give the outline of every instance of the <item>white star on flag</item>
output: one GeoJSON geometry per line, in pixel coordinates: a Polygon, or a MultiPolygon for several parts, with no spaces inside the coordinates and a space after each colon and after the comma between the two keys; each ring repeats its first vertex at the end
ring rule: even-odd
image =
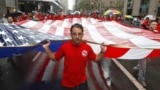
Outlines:
{"type": "Polygon", "coordinates": [[[0,41],[0,46],[3,46],[4,43],[1,43],[0,41]]]}
{"type": "Polygon", "coordinates": [[[5,40],[5,42],[11,42],[13,41],[9,38],[7,38],[3,40],[5,40]]]}
{"type": "Polygon", "coordinates": [[[0,31],[0,32],[1,35],[5,35],[7,33],[3,31],[0,31]]]}
{"type": "Polygon", "coordinates": [[[23,40],[24,40],[24,37],[22,36],[18,36],[18,39],[23,40]]]}
{"type": "Polygon", "coordinates": [[[14,33],[18,33],[18,31],[16,30],[11,31],[14,33]]]}
{"type": "Polygon", "coordinates": [[[42,42],[40,40],[36,40],[36,43],[42,42]]]}

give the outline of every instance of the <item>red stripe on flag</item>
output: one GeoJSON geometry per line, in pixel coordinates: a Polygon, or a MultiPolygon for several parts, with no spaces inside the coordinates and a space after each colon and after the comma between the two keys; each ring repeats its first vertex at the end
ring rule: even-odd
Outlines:
{"type": "Polygon", "coordinates": [[[56,31],[57,27],[51,26],[47,33],[50,34],[54,35],[56,31]]]}
{"type": "Polygon", "coordinates": [[[87,65],[88,63],[87,68],[88,66],[89,77],[93,78],[91,79],[94,84],[94,85],[96,89],[97,90],[103,90],[103,89],[99,84],[94,73],[93,68],[92,62],[88,60],[87,65]]]}
{"type": "Polygon", "coordinates": [[[160,57],[160,49],[155,49],[146,57],[149,58],[153,58],[160,57]]]}
{"type": "Polygon", "coordinates": [[[70,28],[64,28],[64,34],[62,35],[69,37],[70,37],[70,28]]]}
{"type": "MultiPolygon", "coordinates": [[[[31,65],[30,63],[29,68],[27,71],[25,75],[25,81],[28,82],[34,82],[35,79],[38,74],[38,72],[37,72],[44,62],[44,57],[47,55],[43,53],[40,53],[39,57],[36,58],[36,60],[33,60],[35,61],[31,63],[30,61],[31,65]]],[[[33,55],[36,55],[34,53],[36,52],[31,52],[26,55],[30,57],[33,55]]]]}
{"type": "MultiPolygon", "coordinates": [[[[50,80],[54,81],[55,80],[57,79],[60,66],[61,66],[60,63],[60,61],[56,61],[54,65],[54,67],[53,71],[51,75],[52,75],[50,80]]],[[[61,61],[62,61],[62,60],[61,59],[61,61]]]]}
{"type": "Polygon", "coordinates": [[[37,22],[35,26],[31,27],[31,29],[36,30],[38,30],[42,28],[44,24],[45,23],[37,22]]]}
{"type": "Polygon", "coordinates": [[[40,82],[42,80],[43,74],[48,64],[50,59],[48,58],[50,57],[46,57],[45,60],[42,65],[39,69],[39,73],[37,70],[38,74],[35,80],[35,84],[36,83],[40,82]]]}
{"type": "Polygon", "coordinates": [[[83,35],[84,40],[93,41],[94,41],[92,37],[90,35],[88,29],[84,27],[84,37],[83,35]]]}
{"type": "Polygon", "coordinates": [[[116,58],[120,57],[126,53],[129,49],[127,48],[119,48],[112,46],[107,46],[107,53],[106,51],[104,56],[110,58],[116,58]]]}
{"type": "Polygon", "coordinates": [[[31,20],[23,20],[25,21],[15,22],[13,22],[17,25],[21,25],[26,23],[30,21],[31,20]]]}

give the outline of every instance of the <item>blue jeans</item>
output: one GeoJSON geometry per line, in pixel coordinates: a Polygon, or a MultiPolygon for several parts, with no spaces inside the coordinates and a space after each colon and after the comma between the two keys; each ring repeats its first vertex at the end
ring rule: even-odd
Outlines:
{"type": "Polygon", "coordinates": [[[67,87],[63,86],[63,90],[88,90],[88,85],[86,80],[85,82],[84,82],[77,86],[73,87],[67,87]]]}

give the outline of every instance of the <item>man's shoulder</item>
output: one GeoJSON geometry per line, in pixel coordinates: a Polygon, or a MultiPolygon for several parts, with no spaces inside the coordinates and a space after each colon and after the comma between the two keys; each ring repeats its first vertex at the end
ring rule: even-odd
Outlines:
{"type": "Polygon", "coordinates": [[[88,47],[86,48],[91,48],[91,44],[90,46],[89,43],[85,42],[83,42],[83,46],[88,47]]]}
{"type": "Polygon", "coordinates": [[[65,46],[71,45],[73,43],[70,41],[66,41],[62,44],[63,48],[65,46]]]}

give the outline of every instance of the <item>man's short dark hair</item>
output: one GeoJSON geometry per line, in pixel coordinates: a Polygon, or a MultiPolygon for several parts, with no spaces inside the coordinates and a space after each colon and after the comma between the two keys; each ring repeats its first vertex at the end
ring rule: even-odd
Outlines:
{"type": "Polygon", "coordinates": [[[81,24],[77,23],[76,23],[72,25],[70,29],[70,32],[72,32],[72,30],[74,27],[79,28],[82,30],[83,33],[83,26],[81,24]]]}

